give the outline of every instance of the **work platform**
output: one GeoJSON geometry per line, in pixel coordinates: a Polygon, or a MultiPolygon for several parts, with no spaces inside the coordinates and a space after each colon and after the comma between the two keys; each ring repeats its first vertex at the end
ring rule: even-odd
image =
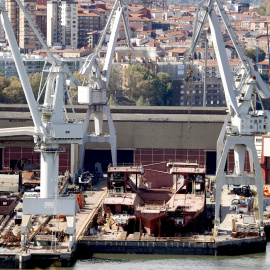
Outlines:
{"type": "MultiPolygon", "coordinates": [[[[34,246],[33,242],[23,250],[18,247],[13,249],[0,247],[0,268],[25,268],[34,267],[37,265],[41,265],[48,264],[48,268],[52,262],[58,262],[53,266],[71,266],[77,247],[77,242],[84,233],[86,233],[88,227],[100,206],[103,199],[106,194],[106,186],[107,178],[105,177],[95,185],[93,187],[91,191],[86,191],[85,194],[86,195],[85,199],[86,203],[84,208],[80,210],[80,213],[76,214],[76,243],[71,251],[68,247],[68,242],[59,243],[57,244],[34,246]]],[[[65,222],[61,222],[61,218],[59,222],[52,219],[48,224],[51,230],[56,229],[60,231],[65,229],[65,222]]],[[[51,241],[53,236],[51,235],[47,236],[45,235],[43,240],[51,241]]],[[[34,230],[38,230],[38,225],[34,226],[34,230]]]]}
{"type": "MultiPolygon", "coordinates": [[[[215,237],[210,233],[210,235],[193,235],[189,237],[156,237],[143,233],[136,232],[128,235],[126,231],[120,231],[118,227],[113,223],[111,227],[106,223],[104,227],[97,235],[85,236],[81,237],[78,244],[78,250],[82,255],[85,251],[88,255],[94,253],[123,253],[146,254],[167,254],[190,255],[230,255],[245,254],[257,252],[264,252],[266,248],[266,237],[263,235],[249,235],[239,238],[232,237],[232,231],[233,221],[235,218],[237,223],[243,224],[242,216],[236,215],[236,210],[230,210],[231,201],[235,199],[236,195],[230,193],[227,186],[224,186],[221,203],[221,222],[219,230],[219,235],[215,237]],[[235,216],[239,217],[237,220],[235,216]]],[[[214,210],[215,203],[208,198],[207,202],[210,209],[214,210]]]]}
{"type": "MultiPolygon", "coordinates": [[[[102,205],[103,200],[106,194],[106,187],[107,177],[98,182],[91,190],[85,192],[86,205],[76,216],[76,244],[72,250],[68,250],[68,243],[63,243],[41,246],[36,246],[30,245],[24,252],[18,248],[12,250],[5,248],[0,248],[0,267],[5,268],[20,268],[33,267],[42,261],[42,266],[46,263],[56,262],[55,266],[71,266],[73,262],[74,254],[84,255],[89,258],[94,253],[126,253],[149,254],[207,255],[229,255],[244,254],[258,252],[264,252],[266,247],[266,240],[265,236],[238,238],[231,238],[233,211],[229,211],[230,202],[236,196],[228,193],[227,187],[224,188],[224,192],[221,203],[221,217],[220,232],[218,238],[211,235],[195,235],[188,237],[157,237],[151,236],[145,233],[141,234],[137,232],[128,235],[127,232],[118,231],[115,224],[103,232],[99,231],[97,235],[89,235],[93,220],[95,219],[98,211],[102,205]]],[[[52,220],[48,223],[56,227],[61,230],[62,223],[56,224],[52,220]]]]}
{"type": "Polygon", "coordinates": [[[113,239],[109,240],[99,239],[95,239],[95,237],[84,237],[79,241],[78,250],[82,257],[84,255],[89,257],[89,254],[98,253],[112,253],[135,254],[144,254],[191,255],[237,255],[259,252],[264,252],[266,247],[266,241],[265,237],[253,237],[241,239],[235,239],[221,236],[216,238],[209,236],[199,236],[195,237],[156,238],[154,237],[141,238],[141,240],[119,240],[113,239]]]}

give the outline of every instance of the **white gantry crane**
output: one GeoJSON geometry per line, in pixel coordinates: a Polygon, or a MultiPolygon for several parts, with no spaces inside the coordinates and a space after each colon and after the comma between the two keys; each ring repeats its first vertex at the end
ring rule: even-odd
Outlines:
{"type": "Polygon", "coordinates": [[[106,95],[108,87],[111,69],[120,27],[121,19],[125,30],[127,41],[127,45],[132,48],[128,28],[128,5],[122,0],[116,0],[101,36],[93,54],[89,55],[79,73],[86,78],[91,74],[91,83],[88,85],[78,87],[78,102],[81,104],[87,104],[88,108],[84,123],[84,135],[83,142],[80,146],[80,169],[83,169],[84,156],[85,150],[85,143],[89,142],[108,143],[111,145],[112,164],[117,164],[117,146],[116,133],[106,95]],[[102,68],[98,60],[98,56],[108,30],[111,31],[104,64],[102,68]],[[89,121],[89,117],[94,113],[95,132],[92,134],[87,134],[87,130],[89,121]],[[103,134],[103,119],[104,113],[107,117],[110,134],[103,134]]]}
{"type": "Polygon", "coordinates": [[[256,185],[258,194],[259,215],[260,223],[262,225],[263,215],[263,177],[254,143],[254,134],[266,134],[269,129],[269,119],[268,112],[263,110],[259,111],[256,108],[257,99],[262,106],[261,98],[266,98],[270,97],[270,93],[267,87],[262,80],[260,75],[254,68],[250,60],[244,55],[236,38],[220,0],[204,0],[198,4],[194,27],[192,42],[191,46],[188,52],[189,59],[192,59],[207,17],[208,17],[216,56],[225,94],[226,101],[228,110],[228,114],[218,139],[217,146],[216,194],[215,215],[215,235],[217,235],[220,222],[220,203],[222,188],[225,185],[256,185]],[[223,40],[222,33],[216,11],[218,10],[237,52],[241,62],[241,67],[238,72],[237,78],[234,78],[230,68],[223,40]],[[234,172],[231,174],[226,174],[225,167],[229,149],[234,149],[234,172]],[[247,150],[248,151],[250,164],[250,173],[245,173],[244,168],[245,156],[247,150]]]}
{"type": "Polygon", "coordinates": [[[24,197],[23,202],[22,237],[22,246],[26,245],[28,241],[28,235],[31,228],[31,224],[30,219],[31,215],[66,215],[67,219],[67,226],[66,233],[70,234],[69,247],[73,246],[75,240],[76,226],[76,222],[75,215],[78,210],[77,200],[75,196],[65,197],[58,197],[59,156],[59,154],[62,150],[60,144],[68,144],[81,143],[83,136],[83,123],[79,123],[76,118],[74,110],[74,119],[69,119],[64,105],[65,95],[68,95],[68,81],[73,81],[76,86],[78,82],[73,76],[68,69],[65,63],[52,55],[40,35],[20,1],[16,0],[20,8],[42,44],[49,56],[47,61],[52,65],[47,69],[48,75],[45,85],[41,86],[39,96],[44,95],[44,103],[40,105],[35,99],[28,78],[12,28],[7,13],[4,0],[0,1],[1,19],[22,85],[34,124],[34,134],[35,150],[40,152],[40,167],[41,171],[40,188],[40,198],[24,197]]]}

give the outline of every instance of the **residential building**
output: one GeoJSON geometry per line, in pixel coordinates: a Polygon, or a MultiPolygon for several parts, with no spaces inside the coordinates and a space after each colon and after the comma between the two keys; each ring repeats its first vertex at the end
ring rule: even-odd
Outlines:
{"type": "Polygon", "coordinates": [[[152,20],[142,16],[140,16],[136,14],[130,14],[129,21],[129,22],[136,23],[141,23],[143,24],[143,28],[145,28],[142,30],[151,30],[152,28],[152,20]]]}
{"type": "MultiPolygon", "coordinates": [[[[183,81],[183,85],[181,86],[180,97],[180,106],[203,106],[203,95],[205,90],[205,99],[207,107],[212,106],[226,106],[226,104],[222,81],[221,80],[221,75],[219,70],[218,65],[216,60],[207,60],[206,75],[205,72],[205,62],[201,60],[194,60],[193,67],[193,71],[192,76],[186,76],[183,81]],[[206,89],[204,83],[206,79],[206,89]]],[[[229,63],[231,68],[232,74],[235,75],[238,69],[239,59],[229,59],[229,63]]]]}
{"type": "Polygon", "coordinates": [[[89,32],[88,35],[88,43],[87,45],[92,48],[96,47],[95,46],[98,42],[100,36],[100,32],[96,31],[92,31],[94,32],[89,32]]]}
{"type": "Polygon", "coordinates": [[[266,54],[268,50],[268,40],[267,35],[261,35],[256,38],[257,43],[256,41],[256,47],[258,47],[264,51],[266,54]]]}
{"type": "MultiPolygon", "coordinates": [[[[221,78],[221,76],[217,62],[217,60],[207,60],[206,75],[207,80],[212,77],[221,78]]],[[[194,61],[193,70],[193,74],[194,78],[200,80],[204,81],[205,77],[205,61],[204,61],[198,60],[200,61],[194,61]]],[[[237,72],[239,63],[239,59],[229,59],[230,68],[233,75],[237,72]]]]}
{"type": "Polygon", "coordinates": [[[247,37],[246,38],[246,48],[247,50],[252,49],[256,49],[256,47],[260,48],[261,49],[265,52],[269,51],[268,50],[268,44],[267,35],[251,35],[247,37]]]}
{"type": "Polygon", "coordinates": [[[152,20],[152,29],[160,29],[160,28],[164,31],[166,31],[170,29],[171,25],[172,24],[164,20],[152,20]]]}
{"type": "Polygon", "coordinates": [[[157,61],[157,72],[161,72],[169,74],[171,80],[183,80],[184,76],[184,72],[179,72],[182,70],[184,71],[184,68],[183,61],[179,62],[174,62],[168,61],[170,62],[165,62],[157,61]]]}
{"type": "MultiPolygon", "coordinates": [[[[27,53],[33,51],[36,47],[36,35],[33,30],[32,28],[26,19],[22,10],[20,8],[19,10],[19,46],[23,52],[27,53]]],[[[22,5],[24,6],[30,18],[33,22],[36,22],[36,0],[21,0],[22,5]]]]}
{"type": "Polygon", "coordinates": [[[184,55],[186,51],[186,48],[176,48],[166,51],[167,52],[169,57],[169,61],[175,62],[179,62],[179,61],[184,59],[184,55]]]}
{"type": "Polygon", "coordinates": [[[206,105],[208,107],[222,107],[226,106],[226,102],[221,79],[213,77],[207,78],[206,89],[204,89],[204,81],[200,81],[188,79],[189,80],[184,80],[181,86],[180,95],[180,106],[203,106],[203,99],[204,91],[206,91],[205,95],[206,105]]]}
{"type": "MultiPolygon", "coordinates": [[[[69,50],[71,49],[57,50],[53,49],[50,51],[54,54],[58,54],[62,61],[66,62],[67,65],[72,73],[79,70],[82,66],[86,58],[89,54],[93,52],[93,50],[69,50]]],[[[42,72],[46,58],[48,57],[47,52],[43,49],[34,51],[32,54],[21,54],[22,59],[24,63],[25,68],[28,75],[38,72],[42,72]]],[[[18,76],[18,74],[13,57],[10,51],[0,52],[0,72],[7,78],[14,76],[18,76]]]]}
{"type": "MultiPolygon", "coordinates": [[[[15,0],[6,0],[5,4],[6,4],[7,13],[14,31],[15,37],[21,50],[22,51],[26,53],[34,50],[36,46],[36,36],[33,30],[26,19],[23,12],[18,6],[15,0]]],[[[27,11],[32,21],[36,22],[36,1],[34,0],[22,0],[21,2],[27,11]]]]}
{"type": "MultiPolygon", "coordinates": [[[[14,76],[18,77],[18,73],[15,64],[13,57],[11,53],[12,52],[0,52],[0,73],[1,73],[7,78],[14,76]]],[[[21,56],[23,60],[26,71],[28,75],[32,73],[41,72],[43,68],[44,64],[44,59],[42,56],[36,55],[22,54],[21,56]]]]}
{"type": "Polygon", "coordinates": [[[45,40],[47,37],[47,6],[41,5],[37,5],[36,18],[36,24],[38,27],[41,33],[45,40]]]}
{"type": "Polygon", "coordinates": [[[47,42],[49,46],[59,46],[63,48],[77,48],[78,44],[78,2],[70,1],[47,1],[47,42]]]}
{"type": "Polygon", "coordinates": [[[165,10],[167,9],[167,0],[152,0],[152,7],[164,9],[162,10],[165,10]]]}
{"type": "Polygon", "coordinates": [[[81,10],[78,15],[78,47],[88,46],[89,44],[89,33],[93,32],[94,31],[101,30],[102,25],[101,22],[101,16],[93,12],[89,13],[83,13],[81,10]]]}
{"type": "Polygon", "coordinates": [[[265,73],[263,72],[268,73],[269,71],[269,61],[268,59],[257,63],[258,72],[261,73],[265,73]]]}
{"type": "Polygon", "coordinates": [[[0,20],[0,47],[5,47],[6,43],[5,45],[5,34],[3,26],[0,20]]]}
{"type": "Polygon", "coordinates": [[[6,8],[9,19],[14,32],[14,33],[17,43],[19,43],[19,8],[15,0],[6,0],[5,3],[6,8]]]}
{"type": "Polygon", "coordinates": [[[265,20],[261,19],[257,19],[255,20],[250,21],[250,30],[254,31],[258,31],[262,29],[266,28],[267,21],[266,23],[265,20]]]}

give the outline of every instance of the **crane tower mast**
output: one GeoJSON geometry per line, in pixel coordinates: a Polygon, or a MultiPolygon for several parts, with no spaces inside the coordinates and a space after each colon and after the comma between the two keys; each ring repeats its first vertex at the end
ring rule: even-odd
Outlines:
{"type": "Polygon", "coordinates": [[[83,164],[85,149],[85,143],[92,142],[109,143],[111,146],[111,152],[113,165],[117,163],[117,148],[116,133],[109,106],[107,103],[107,97],[106,95],[109,83],[110,73],[112,67],[113,59],[116,47],[116,43],[118,38],[121,20],[125,31],[127,44],[131,49],[132,47],[128,29],[128,18],[127,14],[128,10],[128,5],[122,0],[116,0],[100,38],[97,46],[93,54],[89,55],[79,73],[86,78],[91,74],[91,83],[84,85],[78,87],[78,103],[88,105],[88,109],[84,123],[84,136],[82,144],[80,146],[80,169],[83,169],[83,164]],[[107,49],[104,65],[102,69],[98,59],[98,55],[103,44],[106,34],[109,29],[111,30],[111,34],[107,49]],[[94,134],[87,134],[87,130],[90,114],[94,114],[95,130],[94,134]],[[103,117],[104,113],[107,116],[109,129],[110,134],[103,134],[103,117]]]}
{"type": "MultiPolygon", "coordinates": [[[[19,0],[16,1],[48,55],[46,63],[50,64],[50,68],[45,64],[43,69],[48,75],[44,86],[40,85],[38,100],[35,100],[12,28],[5,7],[5,0],[0,0],[0,18],[6,34],[27,101],[34,124],[34,133],[35,151],[40,152],[41,181],[40,188],[40,197],[25,197],[23,205],[23,219],[21,244],[23,248],[28,242],[29,231],[31,230],[30,221],[31,215],[66,215],[67,219],[67,224],[66,233],[70,235],[69,242],[69,249],[75,243],[76,223],[75,215],[78,210],[77,200],[76,196],[63,197],[58,197],[59,152],[62,152],[61,144],[81,144],[83,147],[85,142],[107,142],[111,143],[113,163],[116,164],[117,160],[116,151],[116,133],[107,103],[106,92],[108,85],[113,58],[121,20],[122,18],[124,28],[127,35],[128,45],[131,46],[128,29],[128,25],[124,14],[129,9],[123,0],[116,0],[105,29],[102,35],[98,46],[93,54],[89,56],[81,71],[82,75],[87,76],[91,71],[93,74],[93,83],[87,86],[79,86],[79,82],[70,71],[65,63],[60,57],[52,55],[46,44],[40,34],[24,7],[19,0]],[[84,123],[78,121],[69,95],[68,88],[71,84],[79,87],[79,102],[83,104],[88,104],[89,108],[84,123]],[[108,29],[112,23],[112,33],[108,47],[105,63],[101,71],[97,58],[98,53],[108,29]],[[86,135],[89,117],[92,112],[94,112],[95,124],[95,134],[91,136],[86,135]],[[104,136],[102,131],[103,113],[107,115],[111,136],[104,136]],[[65,96],[68,96],[73,113],[74,120],[69,119],[65,106],[65,96]],[[43,94],[44,100],[43,104],[39,104],[39,99],[43,94]],[[111,21],[114,15],[114,22],[111,21]]],[[[81,156],[81,162],[83,162],[83,156],[81,156]]]]}
{"type": "Polygon", "coordinates": [[[68,91],[68,82],[78,83],[69,70],[64,62],[58,57],[52,55],[25,9],[19,0],[16,0],[20,8],[29,22],[48,54],[47,62],[50,64],[50,67],[43,66],[48,74],[45,85],[40,88],[39,97],[44,94],[44,100],[43,104],[39,104],[35,99],[21,56],[5,6],[5,0],[0,0],[0,16],[8,41],[22,85],[34,124],[34,133],[35,151],[40,152],[40,166],[41,170],[40,185],[40,197],[29,197],[25,196],[23,202],[23,223],[21,229],[22,234],[21,241],[22,248],[29,242],[30,221],[31,215],[66,215],[68,221],[66,231],[70,235],[69,242],[69,247],[73,246],[75,240],[76,224],[75,215],[78,209],[76,196],[64,197],[58,197],[58,190],[59,162],[59,153],[62,151],[61,144],[68,144],[81,143],[83,136],[83,124],[77,121],[75,114],[72,122],[64,112],[66,112],[64,98],[68,91]]]}
{"type": "Polygon", "coordinates": [[[236,38],[220,0],[204,0],[198,4],[191,46],[184,62],[186,62],[192,59],[202,31],[205,23],[208,18],[216,56],[225,94],[228,111],[228,113],[217,142],[217,158],[216,181],[215,227],[215,234],[217,235],[220,222],[219,215],[221,194],[223,185],[256,185],[258,194],[259,212],[260,223],[262,224],[263,216],[263,177],[254,143],[254,134],[266,134],[269,129],[269,113],[266,111],[258,111],[256,107],[257,96],[261,104],[261,98],[266,98],[270,97],[270,93],[259,74],[254,68],[250,60],[244,55],[236,38]],[[241,68],[235,80],[231,71],[216,10],[218,10],[241,61],[241,68]],[[229,149],[234,149],[234,172],[231,174],[225,174],[225,167],[229,149]],[[244,171],[244,165],[246,150],[249,154],[250,170],[249,174],[244,171]]]}

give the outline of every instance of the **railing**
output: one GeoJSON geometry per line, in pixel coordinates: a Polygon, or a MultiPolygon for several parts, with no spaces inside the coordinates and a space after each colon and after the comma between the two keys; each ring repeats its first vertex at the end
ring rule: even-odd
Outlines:
{"type": "Polygon", "coordinates": [[[168,206],[161,204],[144,204],[146,205],[141,205],[137,206],[136,211],[149,210],[153,210],[166,211],[168,208],[168,206]]]}
{"type": "Polygon", "coordinates": [[[123,192],[111,191],[112,190],[108,191],[108,197],[119,197],[132,198],[131,194],[135,194],[133,193],[127,193],[123,192]]]}
{"type": "Polygon", "coordinates": [[[114,165],[110,163],[108,166],[108,168],[113,167],[142,167],[142,163],[118,163],[114,165]]]}
{"type": "MultiPolygon", "coordinates": [[[[161,241],[170,242],[193,242],[210,243],[214,243],[215,241],[214,237],[211,235],[205,235],[200,236],[194,235],[195,236],[187,237],[151,237],[147,238],[141,237],[140,239],[132,240],[123,240],[126,242],[139,241],[143,242],[144,241],[150,242],[148,241],[153,241],[157,242],[158,241],[163,242],[161,241]]],[[[80,242],[85,241],[99,241],[99,240],[103,241],[106,240],[101,238],[103,237],[97,236],[83,236],[82,238],[81,236],[80,242]]],[[[116,241],[120,241],[119,240],[115,239],[109,239],[110,242],[116,241]]]]}

